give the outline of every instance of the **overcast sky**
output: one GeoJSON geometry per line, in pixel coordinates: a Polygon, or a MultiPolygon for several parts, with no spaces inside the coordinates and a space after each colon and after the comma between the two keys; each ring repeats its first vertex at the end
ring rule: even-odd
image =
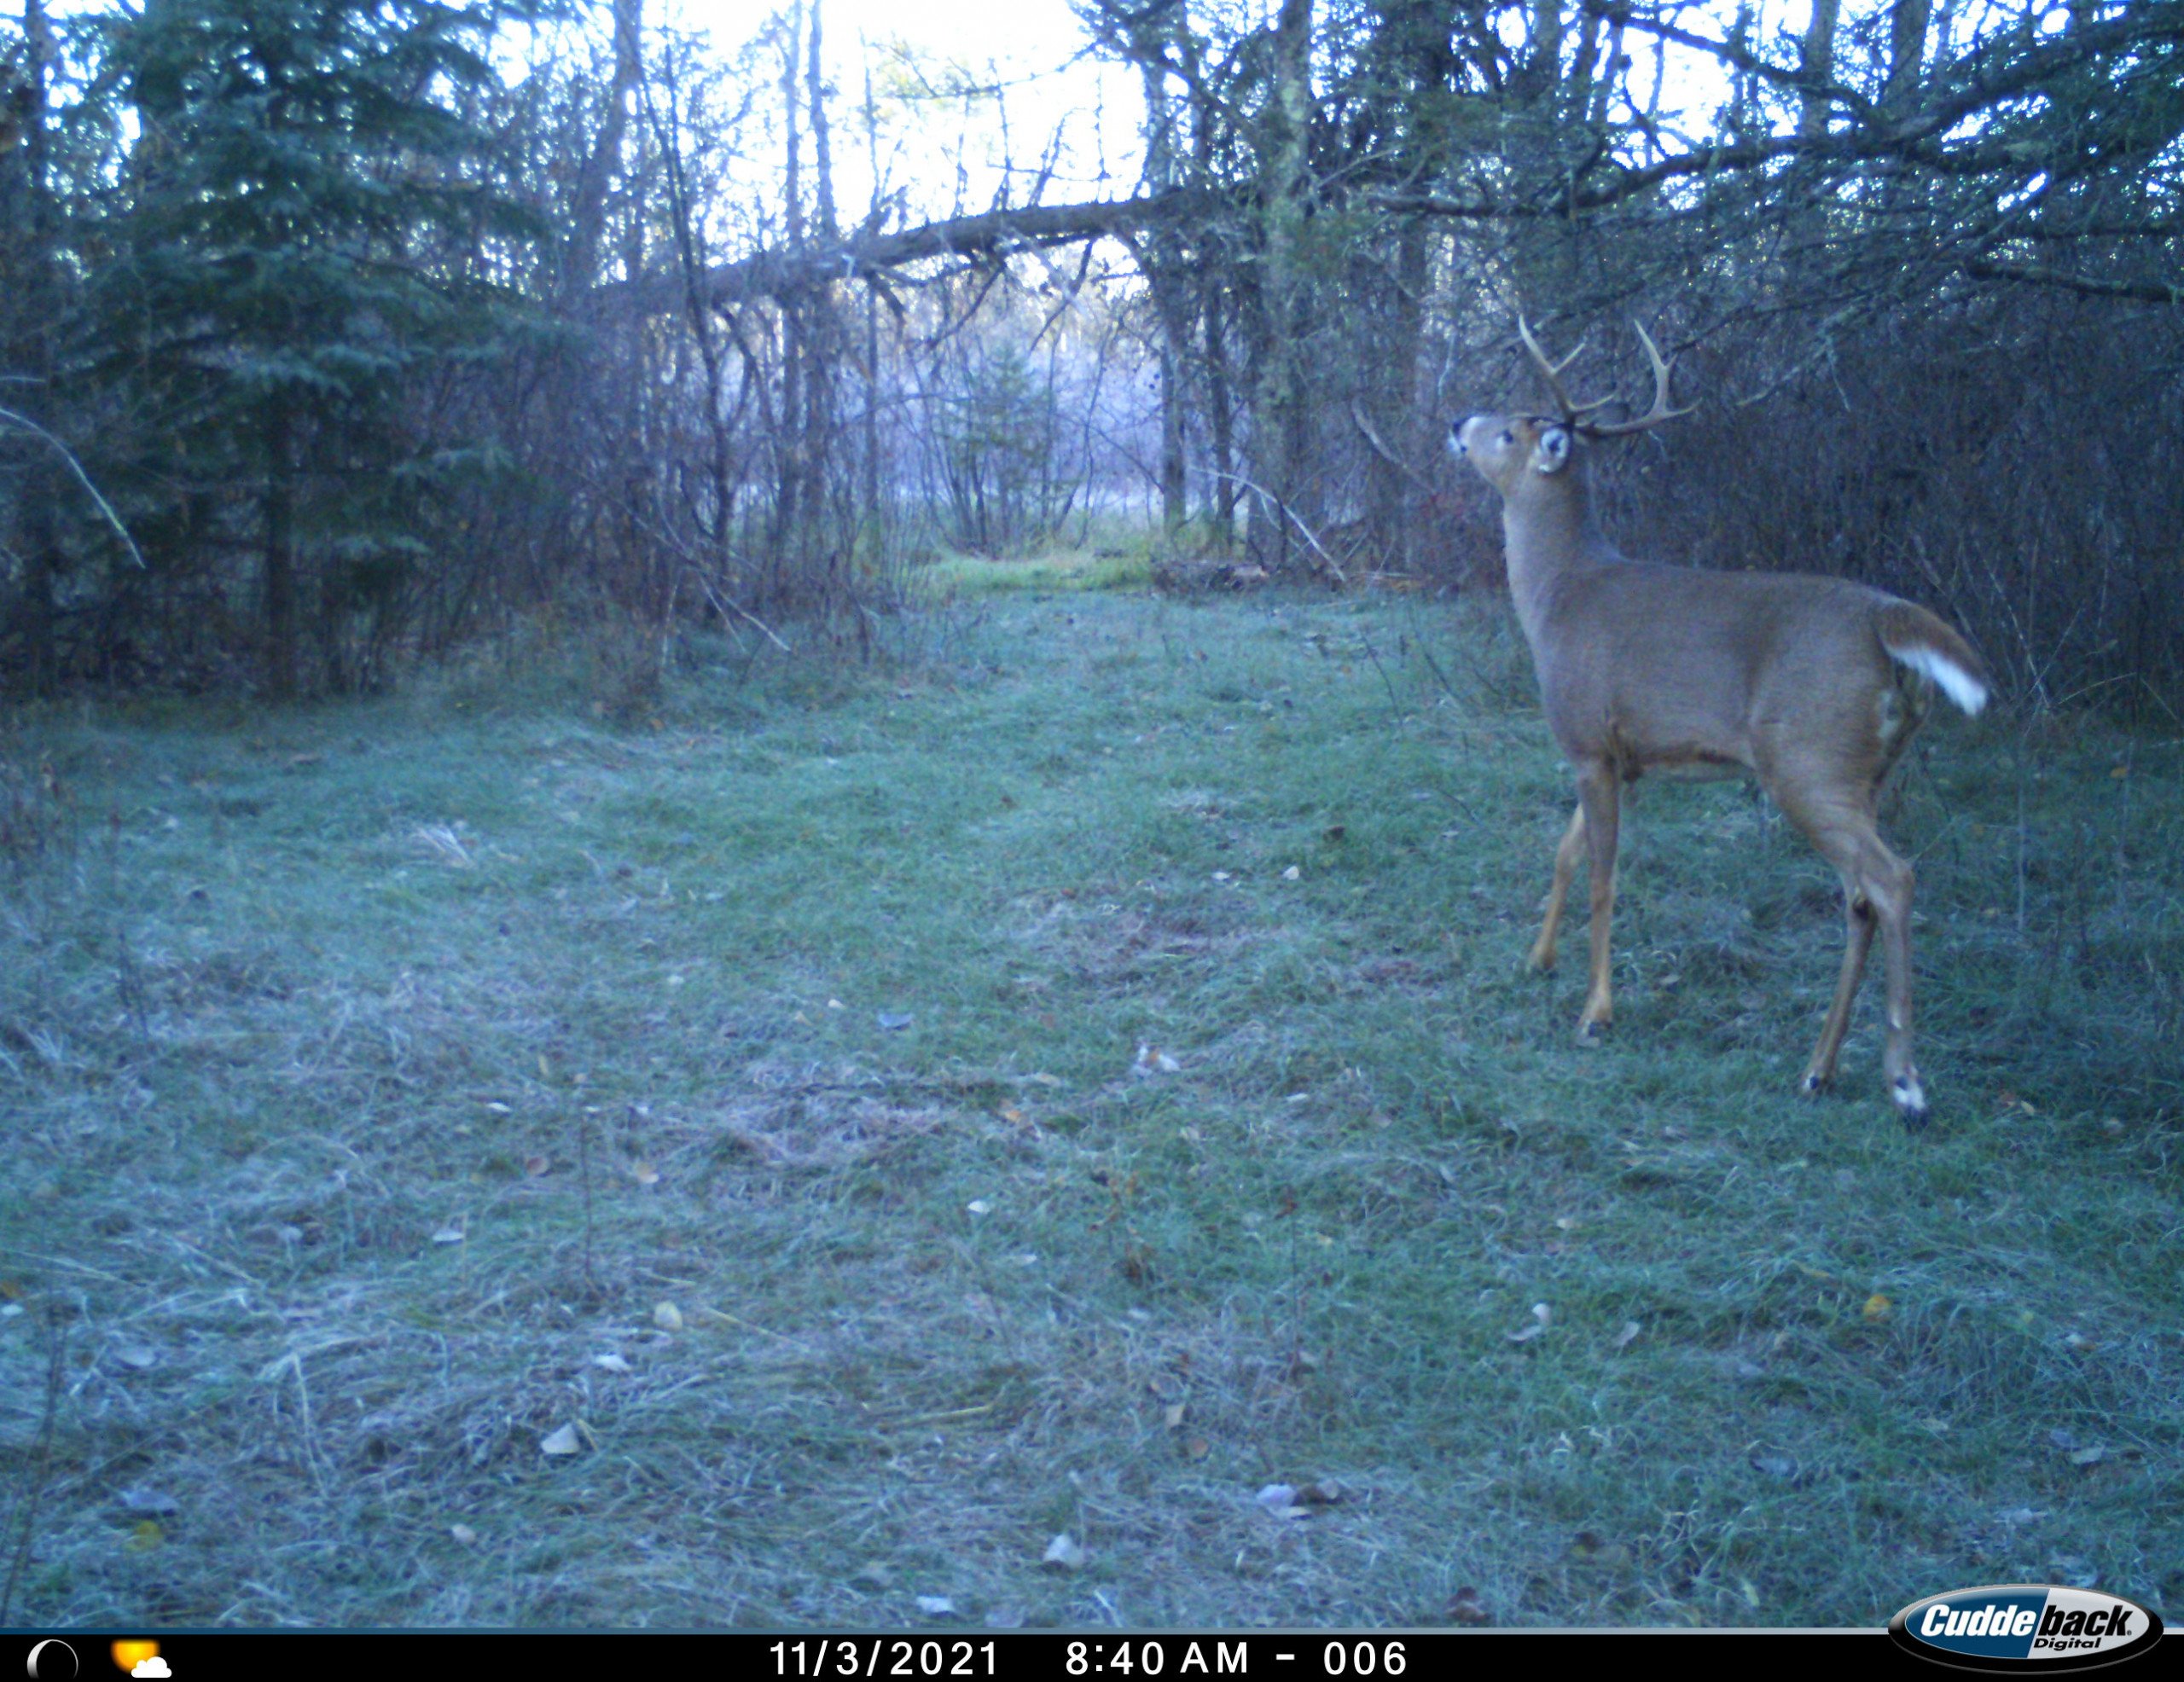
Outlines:
{"type": "MultiPolygon", "coordinates": [[[[845,207],[866,202],[869,187],[860,134],[852,145],[846,132],[863,96],[866,54],[878,65],[887,45],[898,42],[936,70],[950,64],[967,78],[1002,87],[1008,153],[1020,172],[1034,167],[1058,123],[1065,142],[1047,200],[1126,195],[1138,187],[1142,103],[1135,74],[1121,66],[1095,61],[1084,51],[1087,38],[1065,0],[823,0],[823,55],[837,95],[835,160],[838,194],[845,207]]],[[[966,180],[958,184],[954,162],[965,131],[961,103],[940,100],[925,107],[921,134],[896,134],[897,150],[882,163],[892,187],[908,187],[912,218],[950,212],[960,190],[963,210],[983,210],[991,203],[999,183],[1003,132],[990,104],[973,113],[966,180]]],[[[758,33],[787,0],[665,0],[648,15],[710,33],[718,50],[729,53],[758,33]]],[[[1022,202],[1030,178],[1019,172],[1011,198],[1022,202]]]]}

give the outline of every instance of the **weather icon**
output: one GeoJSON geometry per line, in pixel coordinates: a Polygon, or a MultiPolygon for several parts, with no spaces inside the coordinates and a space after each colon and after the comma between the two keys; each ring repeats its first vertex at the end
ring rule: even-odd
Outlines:
{"type": "Polygon", "coordinates": [[[28,1657],[27,1674],[32,1682],[72,1682],[79,1671],[74,1650],[65,1641],[49,1638],[38,1642],[31,1648],[28,1657]]]}
{"type": "Polygon", "coordinates": [[[131,1675],[136,1679],[171,1679],[173,1673],[166,1661],[156,1654],[140,1662],[131,1668],[131,1675]]]}
{"type": "Polygon", "coordinates": [[[157,1641],[143,1639],[116,1640],[112,1646],[112,1656],[116,1667],[134,1678],[154,1679],[170,1679],[173,1673],[166,1661],[160,1656],[157,1641]]]}

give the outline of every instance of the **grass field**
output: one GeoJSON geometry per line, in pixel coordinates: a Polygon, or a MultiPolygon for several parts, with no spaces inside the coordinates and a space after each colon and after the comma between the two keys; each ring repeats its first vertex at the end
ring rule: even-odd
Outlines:
{"type": "Polygon", "coordinates": [[[1831,1099],[1793,1095],[1838,962],[1835,879],[1770,810],[1735,786],[1641,787],[1627,819],[1612,1043],[1580,1047],[1578,931],[1551,980],[1519,969],[1570,798],[1505,609],[1277,595],[1187,603],[1105,589],[986,591],[971,574],[886,670],[700,648],[654,716],[610,724],[564,662],[485,663],[386,703],[273,712],[206,704],[18,718],[0,756],[0,1557],[15,1623],[459,1625],[1868,1625],[1926,1592],[1995,1580],[2093,1582],[2184,1611],[2184,743],[2071,720],[1936,719],[1902,777],[1890,832],[1920,866],[1920,1053],[1937,1119],[1908,1136],[1883,1098],[1873,977],[1831,1099]]]}

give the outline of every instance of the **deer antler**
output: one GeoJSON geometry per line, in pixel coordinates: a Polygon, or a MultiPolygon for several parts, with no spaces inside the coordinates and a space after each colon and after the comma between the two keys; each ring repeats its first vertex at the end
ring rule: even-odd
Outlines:
{"type": "Polygon", "coordinates": [[[1574,423],[1583,415],[1604,406],[1613,399],[1605,398],[1582,404],[1574,403],[1561,384],[1559,376],[1583,351],[1583,341],[1559,362],[1551,362],[1539,345],[1521,313],[1519,318],[1519,336],[1539,368],[1565,424],[1574,423]]]}
{"type": "Polygon", "coordinates": [[[1655,344],[1641,325],[1632,323],[1641,339],[1653,368],[1655,384],[1654,401],[1647,414],[1632,420],[1613,423],[1587,422],[1582,429],[1589,437],[1597,439],[1630,434],[1654,427],[1667,420],[1690,413],[1695,405],[1673,409],[1668,406],[1672,362],[1664,361],[1655,344]]]}
{"type": "Polygon", "coordinates": [[[1562,423],[1593,439],[1602,439],[1642,432],[1692,411],[1693,406],[1676,409],[1668,407],[1672,362],[1663,360],[1657,346],[1643,327],[1633,322],[1653,368],[1655,382],[1654,403],[1646,415],[1627,422],[1592,421],[1584,418],[1614,400],[1605,398],[1580,404],[1571,400],[1559,377],[1583,349],[1582,343],[1559,363],[1549,361],[1520,313],[1519,320],[1519,334],[1542,374],[1560,411],[1562,423]]]}

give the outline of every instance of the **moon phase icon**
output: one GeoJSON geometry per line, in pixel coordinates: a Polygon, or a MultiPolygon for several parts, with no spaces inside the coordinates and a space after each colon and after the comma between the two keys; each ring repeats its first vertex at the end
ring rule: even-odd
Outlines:
{"type": "Polygon", "coordinates": [[[30,1650],[27,1664],[27,1673],[33,1682],[73,1682],[78,1673],[78,1663],[73,1650],[66,1642],[56,1639],[46,1639],[35,1644],[30,1650]]]}

